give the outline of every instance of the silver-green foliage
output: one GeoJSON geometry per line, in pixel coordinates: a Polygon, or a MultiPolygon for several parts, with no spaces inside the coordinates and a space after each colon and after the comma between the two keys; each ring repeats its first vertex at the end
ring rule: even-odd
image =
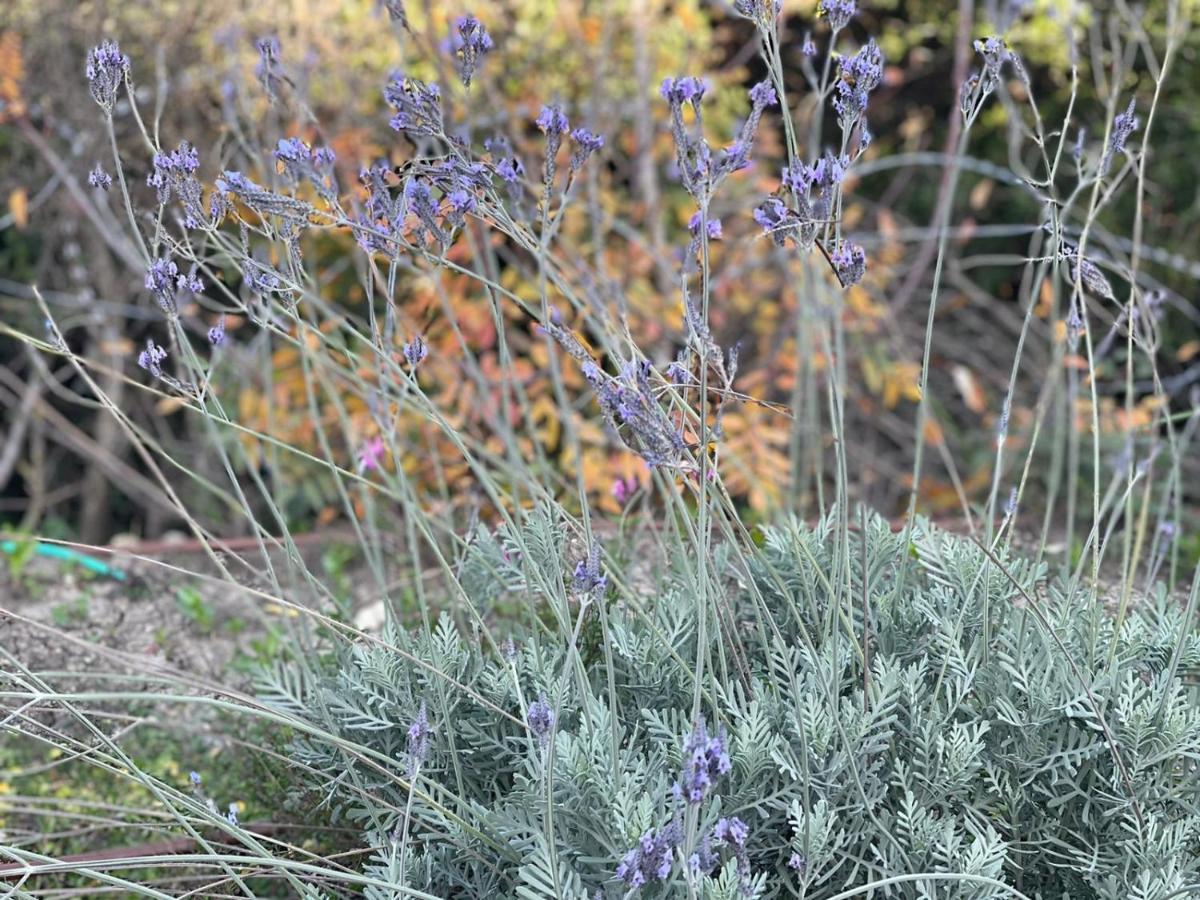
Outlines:
{"type": "MultiPolygon", "coordinates": [[[[641,894],[702,896],[801,896],[817,899],[882,881],[860,895],[914,898],[1167,898],[1184,896],[1200,876],[1200,713],[1195,680],[1200,671],[1200,641],[1175,602],[1160,594],[1144,599],[1118,632],[1090,594],[1048,581],[1043,569],[920,523],[909,547],[876,516],[842,541],[833,518],[812,528],[795,522],[765,530],[756,558],[738,572],[729,564],[729,592],[707,612],[721,627],[722,663],[706,674],[701,695],[710,730],[724,727],[733,768],[699,806],[684,810],[685,835],[665,882],[650,881],[641,894]],[[722,816],[748,823],[747,874],[724,846],[708,875],[690,875],[686,858],[722,816]]],[[[667,826],[683,809],[671,794],[691,720],[699,610],[681,581],[668,576],[652,598],[587,608],[579,629],[530,628],[510,659],[476,628],[459,629],[444,615],[431,630],[389,628],[378,643],[354,646],[324,678],[272,678],[266,697],[313,720],[317,736],[296,739],[291,754],[334,816],[359,828],[375,853],[369,872],[406,890],[458,897],[624,896],[630,890],[613,873],[642,834],[667,826]],[[555,736],[541,747],[523,721],[529,703],[544,693],[556,712],[555,736]],[[407,731],[424,701],[433,726],[432,747],[419,767],[409,755],[407,731]]],[[[500,540],[473,542],[469,564],[478,571],[509,572],[500,540]]],[[[547,579],[543,571],[504,579],[509,586],[547,579]]]]}

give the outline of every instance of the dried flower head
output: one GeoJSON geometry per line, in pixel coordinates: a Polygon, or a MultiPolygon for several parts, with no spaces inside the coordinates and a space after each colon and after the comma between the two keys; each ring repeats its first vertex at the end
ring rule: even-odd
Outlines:
{"type": "MultiPolygon", "coordinates": [[[[709,240],[717,240],[722,238],[723,234],[722,221],[718,218],[708,218],[703,224],[709,240]]],[[[701,213],[698,211],[689,219],[688,226],[690,233],[695,237],[699,237],[701,230],[702,220],[701,213]]]]}

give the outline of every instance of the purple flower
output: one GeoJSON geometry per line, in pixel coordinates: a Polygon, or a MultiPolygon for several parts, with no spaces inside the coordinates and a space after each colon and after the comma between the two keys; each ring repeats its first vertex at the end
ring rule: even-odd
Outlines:
{"type": "Polygon", "coordinates": [[[1004,512],[1006,517],[1011,518],[1015,515],[1017,509],[1018,493],[1016,486],[1011,488],[1009,496],[1004,506],[1004,512]]]}
{"type": "Polygon", "coordinates": [[[795,239],[798,231],[796,223],[792,219],[791,212],[781,199],[771,195],[763,201],[754,209],[753,218],[772,239],[777,246],[783,246],[789,238],[795,239]]]}
{"type": "Polygon", "coordinates": [[[501,648],[502,654],[507,663],[511,663],[516,659],[517,653],[517,649],[513,638],[510,636],[505,639],[505,641],[501,648]]]}
{"type": "Polygon", "coordinates": [[[474,15],[468,14],[458,18],[456,22],[456,33],[453,37],[454,51],[458,62],[460,77],[465,87],[469,88],[483,56],[492,50],[494,45],[492,39],[485,28],[474,15]]]}
{"type": "Polygon", "coordinates": [[[394,74],[384,90],[385,101],[397,111],[388,123],[395,130],[412,134],[437,136],[441,134],[443,127],[440,91],[437,85],[431,84],[400,74],[394,74]]]}
{"type": "Polygon", "coordinates": [[[811,34],[806,32],[801,52],[806,57],[811,58],[816,56],[817,52],[816,46],[811,37],[811,34]]]}
{"type": "Polygon", "coordinates": [[[515,185],[519,184],[524,175],[525,170],[521,161],[515,157],[508,157],[500,160],[495,164],[495,170],[501,179],[510,185],[515,185]]]}
{"type": "Polygon", "coordinates": [[[195,294],[201,293],[204,288],[202,280],[193,271],[185,275],[179,275],[176,280],[176,285],[179,292],[189,292],[195,294]]]}
{"type": "Polygon", "coordinates": [[[858,136],[858,148],[857,153],[860,155],[864,153],[870,145],[873,139],[873,136],[864,119],[859,123],[858,136]]]}
{"type": "Polygon", "coordinates": [[[693,107],[698,108],[707,89],[705,82],[700,78],[688,76],[676,78],[666,77],[660,85],[660,95],[674,108],[678,107],[685,103],[691,103],[693,107]]]}
{"type": "Polygon", "coordinates": [[[778,98],[775,90],[771,84],[767,81],[762,81],[750,89],[749,96],[753,107],[760,110],[778,104],[778,98]]]}
{"type": "Polygon", "coordinates": [[[700,874],[709,874],[720,863],[720,856],[713,850],[711,836],[705,835],[702,839],[698,850],[692,854],[689,860],[689,866],[693,873],[700,874]]]}
{"type": "Polygon", "coordinates": [[[207,337],[210,344],[214,347],[219,347],[223,345],[226,339],[225,322],[225,315],[223,312],[219,318],[217,324],[210,328],[207,333],[207,337]]]}
{"type": "Polygon", "coordinates": [[[709,736],[702,717],[685,742],[683,748],[683,760],[680,778],[673,788],[675,795],[694,805],[700,803],[719,777],[729,772],[731,768],[731,762],[725,747],[726,736],[723,727],[714,738],[709,736]]]}
{"type": "Polygon", "coordinates": [[[526,719],[530,729],[540,746],[544,747],[547,743],[554,726],[555,715],[543,692],[538,700],[530,704],[527,713],[526,719]]]}
{"type": "Polygon", "coordinates": [[[200,166],[197,150],[185,140],[180,142],[176,149],[167,153],[159,152],[154,155],[152,172],[147,176],[147,184],[155,188],[158,202],[165,205],[174,196],[178,197],[184,209],[185,225],[189,228],[198,228],[205,219],[202,203],[202,188],[195,174],[200,166]]]}
{"type": "Polygon", "coordinates": [[[541,110],[535,122],[538,128],[545,134],[565,134],[569,129],[569,122],[567,117],[560,107],[556,105],[544,105],[541,110]]]}
{"type": "Polygon", "coordinates": [[[737,817],[721,818],[713,829],[713,837],[719,843],[741,848],[744,847],[749,833],[749,827],[737,817]]]}
{"type": "MultiPolygon", "coordinates": [[[[704,223],[709,239],[716,240],[722,238],[722,224],[720,218],[710,218],[704,223]]],[[[693,236],[699,236],[701,225],[701,216],[700,212],[696,212],[689,220],[688,225],[689,230],[693,236]]]]}
{"type": "Polygon", "coordinates": [[[670,874],[675,849],[683,839],[682,825],[676,821],[657,832],[648,831],[643,834],[636,846],[626,853],[616,870],[615,874],[631,888],[640,888],[652,880],[665,881],[670,874]]]}
{"type": "Polygon", "coordinates": [[[664,374],[667,379],[674,384],[681,385],[692,383],[692,375],[686,363],[685,355],[684,351],[680,351],[679,355],[666,368],[664,374]]]}
{"type": "Polygon", "coordinates": [[[115,41],[107,40],[90,50],[87,56],[85,72],[93,98],[107,113],[111,113],[116,100],[117,93],[122,83],[129,76],[130,64],[129,57],[121,53],[119,46],[115,41]]]}
{"type": "Polygon", "coordinates": [[[737,817],[721,818],[713,829],[712,838],[719,844],[732,849],[736,863],[742,891],[745,895],[751,893],[750,868],[749,857],[746,848],[746,844],[749,834],[749,827],[737,817]]]}
{"type": "Polygon", "coordinates": [[[176,264],[169,258],[164,257],[150,262],[144,282],[146,289],[154,295],[165,311],[173,310],[176,281],[179,274],[176,264]]]}
{"type": "Polygon", "coordinates": [[[844,131],[848,131],[863,115],[867,107],[869,95],[882,81],[884,59],[878,46],[872,39],[854,55],[839,59],[839,76],[836,84],[833,105],[839,116],[839,123],[844,131]]]}
{"type": "Polygon", "coordinates": [[[196,771],[191,771],[189,774],[189,779],[192,785],[197,787],[201,785],[202,779],[201,775],[196,771]]]}
{"type": "Polygon", "coordinates": [[[586,558],[579,561],[576,566],[573,573],[573,580],[575,588],[580,594],[589,594],[593,592],[601,592],[607,587],[607,577],[600,572],[600,547],[598,543],[593,543],[586,558]]]}
{"type": "Polygon", "coordinates": [[[253,261],[249,261],[243,272],[243,277],[246,284],[254,293],[265,294],[280,291],[283,285],[283,280],[276,271],[260,263],[253,261]]]}
{"type": "Polygon", "coordinates": [[[828,19],[831,29],[835,32],[842,30],[847,26],[857,11],[857,0],[822,0],[819,9],[819,13],[828,19]]]}
{"type": "Polygon", "coordinates": [[[1102,167],[1102,172],[1107,172],[1111,164],[1112,158],[1124,151],[1129,137],[1141,124],[1135,113],[1135,101],[1132,97],[1125,112],[1115,117],[1102,167]]]}
{"type": "Polygon", "coordinates": [[[237,803],[231,802],[228,806],[228,810],[226,816],[227,821],[234,826],[238,826],[238,817],[239,807],[237,803]]]}
{"type": "Polygon", "coordinates": [[[618,478],[613,481],[610,491],[612,495],[619,505],[625,506],[633,496],[640,488],[640,484],[637,478],[632,476],[625,478],[618,478]]]}
{"type": "Polygon", "coordinates": [[[414,369],[428,356],[428,346],[420,335],[415,335],[403,346],[403,354],[410,367],[414,369]]]}
{"type": "Polygon", "coordinates": [[[603,137],[583,127],[577,127],[571,133],[571,139],[575,146],[570,165],[572,170],[579,170],[590,156],[603,148],[605,142],[603,137]]]}
{"type": "Polygon", "coordinates": [[[162,364],[168,356],[167,351],[160,346],[155,344],[152,339],[148,339],[145,348],[138,354],[137,363],[139,367],[149,372],[155,377],[162,377],[163,373],[162,364]]]}
{"type": "Polygon", "coordinates": [[[447,195],[447,201],[454,211],[463,213],[473,211],[477,205],[475,198],[468,192],[460,188],[453,191],[447,195]]]}
{"type": "MultiPolygon", "coordinates": [[[[556,105],[547,105],[542,107],[539,115],[535,121],[536,126],[546,135],[546,144],[543,165],[543,184],[548,187],[553,183],[556,170],[556,159],[562,140],[562,135],[569,131],[569,122],[567,117],[560,107],[556,105]]],[[[573,167],[576,161],[573,156],[572,163],[573,167]]]]}
{"type": "Polygon", "coordinates": [[[1086,129],[1081,127],[1078,131],[1072,153],[1073,158],[1077,165],[1081,162],[1084,152],[1084,147],[1086,136],[1086,129]]]}
{"type": "Polygon", "coordinates": [[[386,452],[384,443],[381,437],[376,435],[366,442],[359,452],[359,471],[376,470],[380,469],[383,458],[386,452]]]}
{"type": "Polygon", "coordinates": [[[327,147],[320,147],[314,151],[309,145],[299,138],[280,139],[273,155],[281,165],[286,176],[294,184],[306,180],[312,183],[320,195],[329,202],[336,196],[337,188],[334,171],[336,157],[334,151],[327,147]]]}
{"type": "Polygon", "coordinates": [[[112,186],[113,180],[111,176],[104,170],[102,166],[98,163],[90,172],[88,176],[88,182],[92,187],[106,191],[112,186]]]}
{"type": "Polygon", "coordinates": [[[866,257],[864,249],[858,245],[845,240],[840,247],[831,254],[831,260],[844,287],[859,283],[865,274],[866,257]]]}
{"type": "Polygon", "coordinates": [[[806,862],[804,857],[798,853],[793,852],[788,861],[787,865],[795,871],[803,873],[806,868],[806,862]]]}
{"type": "Polygon", "coordinates": [[[409,773],[411,777],[424,762],[427,757],[430,745],[430,731],[426,704],[423,699],[416,717],[407,732],[407,751],[409,758],[409,773]]]}

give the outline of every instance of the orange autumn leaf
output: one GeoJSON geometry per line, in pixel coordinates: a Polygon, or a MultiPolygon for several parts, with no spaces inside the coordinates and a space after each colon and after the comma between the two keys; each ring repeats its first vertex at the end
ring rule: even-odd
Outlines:
{"type": "Polygon", "coordinates": [[[927,418],[924,424],[923,430],[926,442],[932,446],[941,446],[944,441],[944,433],[940,424],[935,420],[931,418],[927,418]]]}
{"type": "Polygon", "coordinates": [[[8,200],[9,211],[17,228],[24,229],[28,224],[28,194],[24,188],[16,188],[10,194],[8,200]]]}

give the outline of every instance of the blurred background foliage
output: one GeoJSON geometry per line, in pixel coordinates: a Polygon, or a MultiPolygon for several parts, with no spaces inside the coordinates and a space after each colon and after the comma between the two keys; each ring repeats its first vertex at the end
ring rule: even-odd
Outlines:
{"type": "MultiPolygon", "coordinates": [[[[396,68],[446,85],[454,76],[446,45],[454,17],[469,10],[484,21],[498,44],[469,94],[447,89],[447,120],[469,124],[476,143],[497,131],[515,135],[526,160],[538,159],[542,142],[532,122],[543,102],[562,101],[573,119],[607,136],[603,166],[590,167],[558,240],[603,283],[594,286],[656,362],[667,364],[683,342],[676,259],[686,245],[691,201],[671,175],[675,156],[658,84],[667,75],[706,73],[714,89],[705,129],[724,143],[747,111],[745,89],[763,76],[752,27],[720,2],[644,0],[476,2],[470,10],[439,0],[408,3],[403,25],[378,2],[167,0],[153,4],[59,0],[8,0],[0,12],[0,314],[16,330],[37,329],[41,317],[29,285],[38,285],[78,354],[96,362],[95,378],[137,425],[206,474],[208,433],[169,399],[128,388],[136,349],[160,314],[112,239],[118,200],[87,189],[86,173],[110,152],[82,77],[85,52],[102,37],[119,38],[164,148],[186,138],[198,147],[207,183],[243,148],[264,143],[240,122],[334,146],[343,192],[354,192],[359,168],[382,158],[400,165],[418,150],[389,128],[380,86],[396,68]],[[278,35],[295,102],[283,113],[255,91],[253,40],[278,35]]],[[[751,398],[730,408],[719,454],[725,485],[754,517],[805,502],[788,448],[798,443],[814,459],[831,452],[822,434],[784,411],[825,377],[829,357],[804,328],[806,316],[842,315],[846,331],[847,449],[862,498],[888,512],[906,496],[933,243],[932,220],[957,107],[956,73],[973,64],[970,40],[1002,28],[1023,58],[1050,137],[1070,106],[1074,64],[1079,86],[1069,138],[1082,126],[1099,142],[1113,88],[1103,58],[1070,60],[1063,35],[1074,0],[950,4],[945,0],[877,0],[851,26],[854,41],[877,34],[890,66],[869,117],[876,141],[852,177],[845,226],[869,247],[869,276],[838,303],[831,274],[813,263],[799,280],[750,218],[754,203],[778,186],[783,150],[778,117],[767,118],[753,167],[737,175],[717,203],[724,238],[714,245],[711,324],[718,344],[741,344],[737,391],[751,398]]],[[[920,488],[926,510],[947,513],[987,495],[997,422],[1027,299],[1036,319],[1013,407],[1011,438],[1019,457],[1045,370],[1065,330],[1048,297],[1024,298],[1020,281],[1041,206],[1019,175],[1036,164],[1010,137],[1026,111],[997,102],[974,133],[954,206],[951,255],[938,305],[927,436],[941,461],[920,488]]],[[[57,520],[83,541],[102,542],[118,531],[154,535],[177,522],[142,460],[66,363],[54,371],[0,334],[0,396],[6,440],[0,448],[0,521],[43,530],[57,520]]],[[[1146,283],[1164,293],[1160,373],[1184,408],[1200,378],[1200,312],[1197,307],[1200,158],[1189,144],[1200,129],[1199,29],[1193,29],[1158,108],[1144,211],[1146,283]]],[[[401,277],[402,333],[423,332],[431,347],[421,384],[456,427],[499,456],[506,451],[488,419],[519,412],[502,408],[503,393],[461,371],[461,341],[487,370],[501,368],[492,300],[469,278],[401,277]]],[[[560,371],[577,413],[578,459],[565,439],[543,344],[517,309],[505,306],[504,334],[524,379],[532,439],[519,450],[566,497],[580,472],[593,503],[612,515],[624,508],[614,484],[648,480],[644,464],[597,424],[587,387],[572,364],[560,371]]],[[[223,397],[236,391],[240,421],[279,441],[312,449],[317,438],[302,353],[264,345],[241,322],[229,321],[232,346],[216,378],[223,397]]],[[[343,516],[334,482],[306,461],[245,435],[248,457],[269,473],[278,504],[296,527],[315,527],[343,516]]],[[[421,415],[405,420],[415,452],[399,461],[433,502],[469,510],[476,504],[470,474],[421,415]]],[[[328,304],[363,314],[353,237],[326,233],[305,250],[328,304]]],[[[1102,427],[1116,451],[1151,418],[1141,395],[1126,410],[1122,339],[1099,368],[1102,427]]],[[[801,47],[807,34],[827,41],[813,2],[785,0],[783,48],[791,101],[802,117],[812,115],[801,47]]],[[[376,427],[359,391],[316,404],[345,445],[336,450],[350,469],[376,427]]],[[[1133,190],[1101,215],[1093,240],[1108,258],[1121,260],[1130,250],[1112,235],[1131,233],[1133,190]]],[[[127,173],[140,193],[151,164],[127,110],[117,107],[117,139],[144,168],[127,173]]],[[[514,263],[498,273],[503,287],[533,296],[533,273],[514,263]]],[[[1117,91],[1148,105],[1153,80],[1135,71],[1117,91]]],[[[1108,28],[1104,3],[1084,4],[1074,28],[1108,28]]],[[[201,298],[182,314],[201,334],[214,317],[201,298]]],[[[222,512],[199,498],[184,504],[218,523],[222,512]]],[[[1161,27],[1163,0],[1153,0],[1145,17],[1148,29],[1161,27]]]]}

